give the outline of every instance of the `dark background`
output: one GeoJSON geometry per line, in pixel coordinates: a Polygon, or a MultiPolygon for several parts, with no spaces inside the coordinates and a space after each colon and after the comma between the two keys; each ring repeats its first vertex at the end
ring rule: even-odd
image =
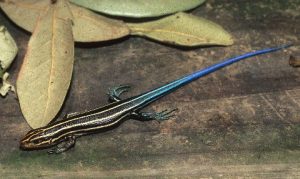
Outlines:
{"type": "MultiPolygon", "coordinates": [[[[19,150],[19,140],[30,129],[22,116],[18,103],[13,94],[0,99],[0,175],[28,177],[44,176],[57,177],[110,177],[119,176],[123,177],[184,176],[210,177],[235,176],[269,177],[280,178],[288,175],[297,178],[300,174],[300,74],[298,69],[288,66],[289,54],[299,53],[299,45],[286,50],[261,56],[236,64],[196,81],[158,101],[146,109],[146,111],[160,111],[165,109],[180,108],[175,118],[161,123],[155,121],[143,122],[132,120],[126,121],[114,130],[80,138],[73,149],[60,155],[47,155],[46,151],[23,152],[19,150]]],[[[219,47],[184,49],[171,47],[141,38],[132,37],[108,43],[84,44],[76,44],[74,73],[70,91],[59,117],[71,112],[82,111],[107,104],[107,88],[122,84],[131,84],[134,88],[124,96],[132,96],[154,88],[179,77],[217,62],[222,59],[254,50],[291,42],[298,43],[300,35],[300,2],[296,0],[217,0],[208,0],[205,4],[192,11],[192,14],[206,18],[220,24],[234,36],[235,44],[229,47],[219,47]]],[[[25,53],[30,35],[13,24],[0,12],[0,22],[6,26],[16,40],[20,50],[17,58],[9,71],[12,75],[10,79],[14,84],[25,53]]]]}

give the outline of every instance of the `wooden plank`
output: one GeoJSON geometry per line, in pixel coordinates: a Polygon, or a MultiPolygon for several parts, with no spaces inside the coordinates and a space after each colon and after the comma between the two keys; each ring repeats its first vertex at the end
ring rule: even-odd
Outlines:
{"type": "MultiPolygon", "coordinates": [[[[130,178],[151,177],[216,177],[287,178],[299,178],[300,152],[300,76],[299,69],[291,68],[288,63],[290,53],[297,51],[299,47],[294,47],[288,50],[262,56],[239,63],[196,81],[153,104],[145,111],[159,111],[171,108],[180,108],[174,119],[160,123],[154,121],[144,122],[128,120],[110,131],[80,138],[74,149],[61,155],[47,155],[45,151],[26,152],[18,150],[19,140],[29,129],[21,114],[15,97],[11,95],[4,99],[0,99],[0,175],[6,177],[126,177],[130,178]]],[[[297,11],[300,6],[299,2],[294,0],[284,2],[258,1],[208,1],[205,6],[197,8],[193,13],[221,24],[236,37],[236,45],[229,47],[217,47],[188,49],[180,49],[137,38],[132,38],[114,42],[84,45],[77,44],[73,79],[70,91],[60,117],[69,112],[85,110],[106,104],[107,99],[106,92],[109,87],[121,84],[132,84],[133,88],[123,97],[135,95],[163,84],[186,74],[215,63],[223,59],[252,50],[298,40],[300,34],[297,11]]],[[[1,12],[0,19],[16,39],[20,50],[18,57],[10,70],[14,82],[23,58],[29,36],[6,19],[1,12]]]]}
{"type": "MultiPolygon", "coordinates": [[[[151,171],[156,171],[159,176],[164,170],[177,169],[174,175],[186,175],[182,168],[188,167],[198,175],[203,176],[201,165],[210,166],[211,177],[216,174],[232,176],[245,176],[237,171],[248,171],[247,175],[252,175],[251,170],[256,170],[256,176],[264,175],[271,176],[274,171],[279,170],[276,166],[291,166],[300,164],[298,155],[300,154],[297,149],[300,145],[299,136],[299,126],[293,123],[299,123],[300,109],[287,106],[286,99],[294,98],[293,94],[298,94],[299,90],[289,90],[283,92],[259,94],[219,99],[210,99],[197,102],[175,102],[180,106],[182,111],[192,111],[180,113],[175,119],[158,124],[154,122],[143,123],[138,121],[127,121],[115,130],[79,139],[75,149],[65,154],[53,156],[45,155],[45,151],[33,152],[22,152],[17,148],[3,148],[5,152],[1,154],[1,160],[6,169],[5,173],[9,173],[21,168],[26,168],[33,172],[35,168],[40,168],[39,176],[62,169],[72,175],[72,171],[82,167],[98,169],[104,172],[108,170],[118,173],[118,171],[129,170],[126,174],[121,172],[119,176],[125,176],[136,170],[144,171],[142,175],[151,176],[151,171]],[[283,103],[286,107],[281,113],[272,112],[283,103]],[[291,113],[295,113],[286,121],[281,118],[291,113]],[[269,164],[270,171],[259,166],[269,164]],[[283,101],[277,101],[276,106],[271,102],[278,98],[283,101]],[[229,164],[234,170],[225,171],[229,164]],[[262,107],[270,105],[269,109],[262,107]],[[194,107],[200,107],[196,111],[194,107]],[[220,172],[214,173],[215,169],[220,172]]],[[[282,174],[299,175],[299,170],[282,170],[282,174]]],[[[171,102],[164,102],[154,109],[160,109],[164,106],[171,105],[171,102]]],[[[6,136],[3,143],[9,143],[12,136],[6,136]]],[[[7,125],[7,130],[16,126],[7,125]]],[[[89,173],[83,172],[83,176],[89,176],[89,173]]],[[[102,176],[99,171],[94,173],[102,176]]],[[[173,175],[172,172],[166,175],[173,175]]]]}

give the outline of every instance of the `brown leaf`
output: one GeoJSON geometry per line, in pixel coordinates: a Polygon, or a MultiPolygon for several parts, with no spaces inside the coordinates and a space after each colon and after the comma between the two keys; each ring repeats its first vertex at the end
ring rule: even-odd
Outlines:
{"type": "Polygon", "coordinates": [[[15,0],[6,0],[3,2],[0,1],[0,5],[2,9],[10,18],[13,21],[19,26],[30,32],[34,30],[36,22],[41,12],[45,11],[46,7],[49,5],[49,1],[39,0],[21,0],[23,1],[15,0]]]}
{"type": "Polygon", "coordinates": [[[63,0],[49,6],[40,16],[37,25],[29,42],[28,49],[20,72],[17,81],[17,91],[22,111],[24,116],[31,127],[36,128],[47,125],[56,115],[60,109],[62,105],[70,84],[72,74],[74,58],[74,44],[72,30],[71,13],[67,7],[65,0],[63,0]]]}
{"type": "MultiPolygon", "coordinates": [[[[73,17],[73,26],[74,40],[78,42],[90,42],[103,41],[115,39],[129,35],[129,29],[125,23],[119,20],[115,20],[102,16],[84,8],[66,2],[65,5],[71,10],[73,17]]],[[[0,5],[7,15],[18,25],[31,33],[33,31],[37,20],[40,14],[44,12],[50,4],[52,2],[49,0],[24,0],[20,1],[16,0],[7,0],[7,1],[0,3],[0,5]]]]}

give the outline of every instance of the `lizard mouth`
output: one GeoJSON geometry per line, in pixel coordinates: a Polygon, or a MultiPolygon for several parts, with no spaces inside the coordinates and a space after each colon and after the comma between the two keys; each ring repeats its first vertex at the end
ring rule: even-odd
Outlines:
{"type": "Polygon", "coordinates": [[[28,150],[36,148],[35,147],[32,143],[25,141],[21,140],[20,143],[20,148],[23,150],[28,150]]]}
{"type": "Polygon", "coordinates": [[[51,145],[47,143],[35,143],[30,141],[22,140],[20,142],[20,146],[19,146],[21,150],[35,150],[48,148],[52,146],[53,145],[51,145]]]}

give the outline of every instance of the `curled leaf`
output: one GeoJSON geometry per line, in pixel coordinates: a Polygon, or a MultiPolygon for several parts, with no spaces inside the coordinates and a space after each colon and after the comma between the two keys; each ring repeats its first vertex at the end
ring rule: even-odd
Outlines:
{"type": "Polygon", "coordinates": [[[17,53],[18,49],[16,44],[14,40],[11,36],[7,30],[4,26],[0,26],[0,78],[2,82],[2,85],[0,82],[0,94],[1,96],[5,96],[12,87],[12,85],[11,85],[7,82],[8,74],[6,71],[9,67],[13,61],[17,53]]]}
{"type": "Polygon", "coordinates": [[[57,1],[57,3],[49,5],[49,6],[39,18],[37,25],[29,42],[28,49],[17,80],[17,93],[19,98],[21,109],[26,120],[32,128],[36,128],[47,125],[56,115],[60,109],[62,105],[70,84],[72,74],[74,58],[74,45],[72,29],[71,13],[67,7],[66,1],[57,1]]]}
{"type": "Polygon", "coordinates": [[[202,4],[206,0],[69,0],[72,2],[87,8],[103,13],[111,15],[140,18],[143,17],[155,17],[192,9],[202,4]]]}
{"type": "MultiPolygon", "coordinates": [[[[90,11],[85,8],[80,7],[76,5],[65,2],[65,6],[71,11],[73,18],[73,26],[74,40],[77,42],[90,42],[103,41],[115,39],[129,35],[129,29],[125,23],[119,20],[110,19],[90,11]]],[[[50,0],[25,0],[21,1],[17,0],[7,0],[3,2],[0,1],[0,5],[6,14],[18,25],[29,32],[33,32],[34,28],[39,16],[47,9],[51,2],[50,0]]]]}
{"type": "Polygon", "coordinates": [[[2,78],[2,86],[0,88],[0,95],[5,97],[8,93],[10,91],[15,92],[15,90],[14,86],[10,84],[7,80],[7,79],[9,76],[9,75],[6,71],[6,74],[5,72],[2,78]]]}
{"type": "Polygon", "coordinates": [[[227,32],[220,26],[208,20],[199,17],[184,13],[178,13],[173,15],[157,20],[144,23],[129,23],[128,25],[131,30],[131,35],[145,36],[152,39],[166,43],[187,46],[212,45],[233,45],[233,40],[230,34],[227,32]]]}
{"type": "Polygon", "coordinates": [[[15,57],[17,53],[18,49],[16,44],[14,40],[11,36],[7,30],[4,26],[0,26],[0,79],[4,73],[11,64],[15,57]]]}

